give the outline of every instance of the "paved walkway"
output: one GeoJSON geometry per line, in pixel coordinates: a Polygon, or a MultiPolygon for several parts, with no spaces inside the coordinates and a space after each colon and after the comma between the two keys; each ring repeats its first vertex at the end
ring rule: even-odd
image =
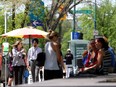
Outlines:
{"type": "Polygon", "coordinates": [[[14,86],[17,87],[24,87],[25,86],[30,87],[34,87],[32,86],[36,87],[34,86],[39,87],[116,87],[116,81],[114,82],[108,82],[112,80],[109,79],[116,79],[116,74],[111,74],[107,76],[103,76],[91,77],[81,77],[83,78],[79,77],[78,79],[78,77],[66,79],[56,79],[40,82],[38,82],[30,84],[25,84],[18,86],[14,86]]]}

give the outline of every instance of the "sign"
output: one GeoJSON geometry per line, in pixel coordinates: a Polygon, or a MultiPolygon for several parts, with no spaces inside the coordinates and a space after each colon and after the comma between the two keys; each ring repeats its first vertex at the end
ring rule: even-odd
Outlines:
{"type": "Polygon", "coordinates": [[[71,40],[78,39],[82,39],[83,37],[82,33],[76,32],[71,32],[71,40]]]}
{"type": "Polygon", "coordinates": [[[77,59],[83,58],[82,57],[82,53],[83,53],[86,48],[87,50],[87,44],[75,44],[76,53],[75,51],[76,55],[75,55],[77,59]]]}
{"type": "Polygon", "coordinates": [[[31,0],[30,6],[29,13],[30,20],[33,27],[39,26],[43,26],[42,22],[44,19],[44,13],[45,15],[44,10],[44,2],[41,0],[31,0]],[[41,20],[41,24],[40,22],[41,20]],[[32,23],[32,21],[33,21],[33,22],[32,23]]]}
{"type": "MultiPolygon", "coordinates": [[[[93,12],[90,10],[76,10],[75,13],[86,14],[91,14],[93,12]]],[[[74,13],[72,9],[70,12],[72,15],[74,13]]]]}
{"type": "Polygon", "coordinates": [[[98,30],[94,30],[93,35],[98,35],[99,31],[98,33],[98,30]]]}
{"type": "Polygon", "coordinates": [[[34,20],[36,21],[31,21],[33,27],[39,26],[43,26],[43,23],[39,20],[34,20]]]}
{"type": "Polygon", "coordinates": [[[3,55],[7,55],[7,54],[9,51],[9,43],[8,42],[5,42],[2,44],[3,48],[3,55]]]}

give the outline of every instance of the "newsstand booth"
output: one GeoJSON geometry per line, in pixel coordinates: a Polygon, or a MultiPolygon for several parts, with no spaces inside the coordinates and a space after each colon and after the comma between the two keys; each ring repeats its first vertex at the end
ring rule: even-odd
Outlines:
{"type": "Polygon", "coordinates": [[[81,65],[82,59],[82,53],[85,52],[83,51],[87,49],[87,44],[90,42],[87,40],[70,40],[69,43],[69,50],[70,48],[72,55],[73,53],[73,59],[72,64],[73,62],[73,69],[75,73],[75,68],[77,70],[78,69],[78,65],[81,65]]]}

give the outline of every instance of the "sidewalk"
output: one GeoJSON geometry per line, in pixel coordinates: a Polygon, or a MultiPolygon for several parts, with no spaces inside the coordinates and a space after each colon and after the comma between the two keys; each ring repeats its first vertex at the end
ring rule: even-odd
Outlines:
{"type": "Polygon", "coordinates": [[[55,86],[60,87],[116,87],[116,81],[114,82],[107,82],[111,79],[116,79],[116,74],[109,74],[111,75],[104,76],[90,77],[84,77],[80,78],[82,77],[77,78],[79,77],[74,78],[64,79],[56,79],[40,82],[38,82],[30,84],[25,84],[18,86],[14,86],[17,87],[24,87],[25,86],[30,87],[34,87],[32,86],[37,87],[57,87],[55,86]]]}

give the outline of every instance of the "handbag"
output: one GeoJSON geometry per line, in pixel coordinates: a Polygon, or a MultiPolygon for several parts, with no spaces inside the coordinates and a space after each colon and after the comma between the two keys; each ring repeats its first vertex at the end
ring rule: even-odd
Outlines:
{"type": "Polygon", "coordinates": [[[23,77],[24,75],[24,79],[25,78],[29,77],[29,73],[28,69],[25,69],[24,73],[23,77]]]}

